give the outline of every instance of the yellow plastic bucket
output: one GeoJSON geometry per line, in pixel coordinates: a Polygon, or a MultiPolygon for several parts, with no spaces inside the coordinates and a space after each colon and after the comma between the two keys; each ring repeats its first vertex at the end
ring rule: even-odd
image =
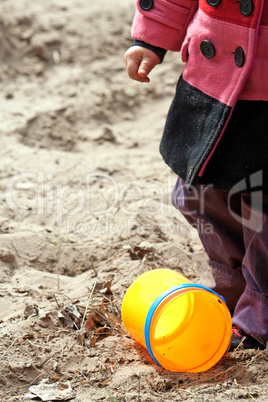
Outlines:
{"type": "Polygon", "coordinates": [[[177,371],[197,372],[206,371],[217,363],[222,357],[230,344],[232,325],[230,313],[223,298],[208,288],[191,282],[181,274],[169,269],[156,269],[143,274],[134,281],[125,294],[122,305],[122,320],[126,329],[131,336],[147,349],[151,356],[157,364],[168,370],[177,371]]]}

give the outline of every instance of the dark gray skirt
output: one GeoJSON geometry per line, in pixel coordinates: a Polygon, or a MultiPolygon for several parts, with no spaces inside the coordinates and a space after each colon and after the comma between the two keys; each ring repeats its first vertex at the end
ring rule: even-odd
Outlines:
{"type": "Polygon", "coordinates": [[[268,101],[244,101],[240,100],[236,105],[227,127],[202,175],[199,179],[200,184],[208,185],[212,184],[214,188],[223,189],[230,189],[235,187],[250,191],[255,191],[259,188],[268,193],[268,101]]]}
{"type": "Polygon", "coordinates": [[[180,77],[175,95],[168,114],[160,147],[160,151],[166,163],[185,181],[187,185],[209,185],[217,189],[228,190],[235,188],[244,192],[260,189],[268,193],[268,101],[247,101],[241,100],[237,102],[232,113],[230,107],[208,96],[187,83],[180,77]],[[198,175],[212,149],[214,149],[213,155],[211,156],[201,177],[198,175]],[[221,138],[217,144],[218,139],[230,116],[230,119],[221,138]]]}

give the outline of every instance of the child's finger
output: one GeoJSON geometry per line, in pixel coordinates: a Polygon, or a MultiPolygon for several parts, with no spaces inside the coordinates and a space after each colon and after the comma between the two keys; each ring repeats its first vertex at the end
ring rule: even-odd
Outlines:
{"type": "Polygon", "coordinates": [[[150,81],[148,77],[147,76],[146,72],[140,74],[140,66],[138,62],[137,64],[137,61],[133,59],[128,59],[126,62],[127,70],[129,77],[134,80],[142,82],[148,82],[150,81]]]}
{"type": "Polygon", "coordinates": [[[147,77],[151,71],[155,66],[155,64],[152,60],[151,58],[145,57],[142,61],[139,67],[139,68],[138,72],[139,76],[143,77],[147,77]]]}

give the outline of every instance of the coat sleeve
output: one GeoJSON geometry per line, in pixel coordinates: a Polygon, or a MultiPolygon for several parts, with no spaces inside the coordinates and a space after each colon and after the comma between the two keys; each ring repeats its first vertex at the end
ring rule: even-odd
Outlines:
{"type": "Polygon", "coordinates": [[[137,7],[132,26],[131,34],[133,38],[164,49],[174,51],[180,51],[183,40],[188,26],[198,8],[198,0],[136,0],[137,7]]]}

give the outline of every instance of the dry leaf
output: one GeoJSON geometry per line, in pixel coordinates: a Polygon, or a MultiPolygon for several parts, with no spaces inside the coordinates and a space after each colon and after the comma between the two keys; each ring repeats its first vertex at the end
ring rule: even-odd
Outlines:
{"type": "Polygon", "coordinates": [[[44,379],[37,385],[31,386],[28,390],[32,393],[25,396],[24,400],[30,400],[34,398],[39,397],[43,401],[54,401],[61,400],[66,401],[71,399],[74,397],[74,393],[70,385],[69,381],[62,383],[57,382],[51,384],[48,379],[44,379]]]}

